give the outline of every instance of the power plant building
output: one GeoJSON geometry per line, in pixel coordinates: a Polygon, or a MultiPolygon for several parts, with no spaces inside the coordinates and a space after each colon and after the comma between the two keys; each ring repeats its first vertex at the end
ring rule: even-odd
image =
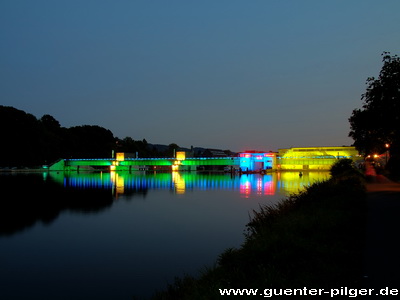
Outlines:
{"type": "Polygon", "coordinates": [[[339,159],[346,158],[356,161],[362,159],[355,147],[347,147],[344,146],[340,147],[305,147],[299,148],[279,149],[276,159],[276,165],[274,169],[279,170],[329,170],[332,165],[339,159]]]}

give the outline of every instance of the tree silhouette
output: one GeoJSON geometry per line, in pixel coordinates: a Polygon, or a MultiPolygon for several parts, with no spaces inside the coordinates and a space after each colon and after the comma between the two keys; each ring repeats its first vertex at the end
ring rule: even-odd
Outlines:
{"type": "Polygon", "coordinates": [[[123,139],[116,138],[111,131],[105,128],[95,125],[88,125],[76,126],[68,128],[62,127],[59,122],[53,116],[46,114],[39,119],[32,115],[16,108],[7,106],[0,105],[0,139],[1,143],[0,152],[0,168],[9,167],[40,167],[44,164],[51,164],[61,158],[67,159],[74,158],[111,158],[113,152],[124,152],[137,154],[141,157],[172,157],[176,151],[180,149],[178,145],[173,143],[168,146],[162,145],[152,145],[148,143],[146,139],[134,141],[130,136],[123,139]]]}
{"type": "Polygon", "coordinates": [[[386,143],[389,147],[391,164],[395,165],[399,165],[400,143],[400,59],[397,55],[391,56],[389,52],[382,53],[383,61],[383,65],[378,78],[370,77],[367,80],[367,90],[362,96],[361,100],[363,101],[362,109],[354,109],[349,119],[351,130],[349,134],[354,140],[354,145],[362,154],[366,155],[374,153],[383,153],[387,149],[386,143]]]}

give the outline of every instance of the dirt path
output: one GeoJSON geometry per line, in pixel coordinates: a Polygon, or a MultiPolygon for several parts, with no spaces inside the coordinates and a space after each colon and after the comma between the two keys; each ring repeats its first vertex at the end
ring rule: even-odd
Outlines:
{"type": "MultiPolygon", "coordinates": [[[[367,200],[368,208],[366,234],[365,267],[365,284],[372,288],[379,289],[388,287],[398,289],[399,293],[398,297],[400,298],[400,184],[390,181],[383,175],[376,175],[371,177],[371,182],[367,184],[367,200]]],[[[388,298],[394,298],[393,296],[388,298]]]]}

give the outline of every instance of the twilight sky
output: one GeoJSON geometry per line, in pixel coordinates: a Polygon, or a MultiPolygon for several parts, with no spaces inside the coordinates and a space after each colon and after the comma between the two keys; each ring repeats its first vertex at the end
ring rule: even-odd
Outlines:
{"type": "Polygon", "coordinates": [[[169,144],[175,143],[183,147],[198,146],[242,151],[247,149],[274,150],[285,147],[350,145],[348,118],[354,108],[361,107],[361,94],[365,92],[367,77],[378,75],[382,65],[381,54],[385,50],[400,55],[400,0],[274,0],[203,0],[199,1],[181,0],[0,0],[0,104],[23,110],[38,117],[48,113],[56,118],[63,127],[82,125],[97,125],[110,129],[119,139],[129,136],[136,140],[145,138],[149,143],[169,144]]]}

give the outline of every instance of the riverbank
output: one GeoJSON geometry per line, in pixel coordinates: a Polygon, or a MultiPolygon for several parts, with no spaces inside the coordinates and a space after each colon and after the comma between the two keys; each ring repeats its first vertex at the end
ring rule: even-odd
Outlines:
{"type": "Polygon", "coordinates": [[[218,289],[257,289],[261,290],[269,288],[322,288],[326,289],[346,287],[362,288],[363,268],[363,255],[365,243],[366,209],[366,190],[362,176],[354,173],[351,175],[343,176],[314,184],[299,194],[288,197],[275,207],[262,207],[253,213],[253,217],[247,226],[246,239],[243,245],[238,249],[229,249],[220,255],[215,266],[205,271],[200,278],[187,277],[178,279],[165,291],[159,292],[151,299],[220,299],[221,295],[218,289]]]}

